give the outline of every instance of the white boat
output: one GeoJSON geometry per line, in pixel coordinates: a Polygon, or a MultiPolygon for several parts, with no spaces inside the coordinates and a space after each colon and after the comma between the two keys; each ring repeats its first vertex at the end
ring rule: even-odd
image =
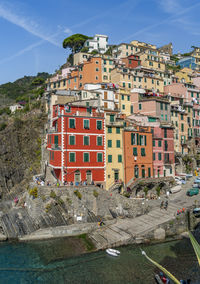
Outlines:
{"type": "Polygon", "coordinates": [[[113,249],[106,249],[107,254],[112,255],[110,256],[115,256],[116,257],[120,255],[120,251],[113,249]]]}

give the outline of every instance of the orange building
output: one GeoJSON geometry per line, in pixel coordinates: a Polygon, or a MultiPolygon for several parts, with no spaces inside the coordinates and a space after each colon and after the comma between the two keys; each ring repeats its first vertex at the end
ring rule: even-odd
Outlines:
{"type": "Polygon", "coordinates": [[[149,177],[153,177],[153,153],[152,136],[151,127],[133,126],[129,126],[124,128],[124,138],[123,136],[124,144],[124,171],[125,185],[127,186],[132,179],[135,179],[149,177]]]}
{"type": "Polygon", "coordinates": [[[93,57],[88,60],[89,61],[84,62],[78,66],[75,70],[72,70],[71,74],[68,76],[66,89],[83,89],[84,85],[84,84],[89,83],[95,84],[97,83],[101,83],[102,81],[102,58],[100,57],[93,57]]]}

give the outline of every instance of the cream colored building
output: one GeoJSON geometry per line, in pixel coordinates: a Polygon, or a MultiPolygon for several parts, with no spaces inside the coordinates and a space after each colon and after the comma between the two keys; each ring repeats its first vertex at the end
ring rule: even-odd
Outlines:
{"type": "Polygon", "coordinates": [[[113,49],[113,57],[117,59],[124,58],[130,55],[138,53],[140,50],[141,49],[137,46],[132,45],[134,44],[122,43],[120,44],[113,49]]]}
{"type": "Polygon", "coordinates": [[[193,72],[193,70],[189,68],[184,68],[182,69],[174,74],[176,75],[174,76],[178,77],[179,82],[182,83],[187,83],[192,84],[193,72]]]}

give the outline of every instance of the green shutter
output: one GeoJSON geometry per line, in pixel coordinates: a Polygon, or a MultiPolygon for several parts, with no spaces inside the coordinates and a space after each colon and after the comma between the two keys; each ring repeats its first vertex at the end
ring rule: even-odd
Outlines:
{"type": "Polygon", "coordinates": [[[89,162],[89,153],[84,153],[84,162],[89,162]]]}
{"type": "Polygon", "coordinates": [[[118,127],[116,127],[116,133],[119,134],[120,134],[120,128],[118,127]]]}
{"type": "Polygon", "coordinates": [[[108,155],[108,163],[112,163],[112,155],[108,155]]]}
{"type": "Polygon", "coordinates": [[[133,149],[133,155],[136,156],[137,156],[137,148],[135,146],[133,149]]]}
{"type": "Polygon", "coordinates": [[[151,168],[148,168],[148,177],[151,177],[151,168]]]}
{"type": "Polygon", "coordinates": [[[102,121],[97,121],[97,129],[100,130],[102,129],[102,121]]]}
{"type": "Polygon", "coordinates": [[[103,160],[103,154],[101,153],[97,153],[97,162],[102,162],[103,160]]]}
{"type": "Polygon", "coordinates": [[[56,136],[58,135],[54,136],[54,141],[55,147],[58,146],[58,136],[56,136]]]}
{"type": "Polygon", "coordinates": [[[118,162],[121,163],[122,161],[122,155],[118,155],[118,162]]]}
{"type": "Polygon", "coordinates": [[[112,147],[112,140],[108,140],[108,147],[112,147]]]}
{"type": "Polygon", "coordinates": [[[112,128],[110,127],[108,127],[108,133],[112,133],[112,128]]]}
{"type": "Polygon", "coordinates": [[[137,134],[137,145],[140,145],[140,139],[139,141],[140,137],[138,133],[137,134]]]}
{"type": "Polygon", "coordinates": [[[87,145],[88,147],[89,143],[89,136],[84,136],[84,145],[87,145]]]}
{"type": "Polygon", "coordinates": [[[134,135],[135,134],[131,133],[131,145],[134,145],[134,135]]]}
{"type": "Polygon", "coordinates": [[[116,147],[119,148],[120,148],[120,140],[116,140],[116,147]]]}
{"type": "Polygon", "coordinates": [[[69,119],[69,127],[71,128],[75,128],[75,119],[69,119]]]}
{"type": "Polygon", "coordinates": [[[102,137],[97,137],[97,146],[102,146],[102,137]]]}

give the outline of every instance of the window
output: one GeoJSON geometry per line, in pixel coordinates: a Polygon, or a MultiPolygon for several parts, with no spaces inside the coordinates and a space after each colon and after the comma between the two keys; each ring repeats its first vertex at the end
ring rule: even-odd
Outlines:
{"type": "Polygon", "coordinates": [[[112,155],[108,155],[108,163],[112,163],[112,155]]]}
{"type": "Polygon", "coordinates": [[[167,122],[167,115],[165,115],[165,119],[167,122]]]}
{"type": "Polygon", "coordinates": [[[108,140],[108,147],[112,147],[112,140],[108,140]]]}
{"type": "Polygon", "coordinates": [[[101,136],[97,136],[97,146],[102,146],[102,137],[101,136]]]}
{"type": "Polygon", "coordinates": [[[123,111],[125,109],[125,105],[123,103],[122,107],[123,111]]]}
{"type": "Polygon", "coordinates": [[[148,177],[151,177],[151,168],[148,168],[148,177]]]}
{"type": "Polygon", "coordinates": [[[130,101],[130,96],[127,96],[127,100],[130,101]]]}
{"type": "Polygon", "coordinates": [[[167,138],[167,129],[164,129],[164,138],[167,138]]]}
{"type": "Polygon", "coordinates": [[[158,160],[161,161],[162,159],[162,153],[158,153],[158,160]]]}
{"type": "Polygon", "coordinates": [[[133,149],[133,155],[135,156],[139,155],[137,153],[137,148],[135,146],[133,149]]]}
{"type": "Polygon", "coordinates": [[[193,96],[193,92],[191,92],[191,96],[193,99],[194,94],[193,96]]]}
{"type": "Polygon", "coordinates": [[[116,147],[119,148],[120,148],[120,140],[116,140],[116,147]]]}
{"type": "Polygon", "coordinates": [[[89,120],[84,120],[84,129],[89,129],[89,120]]]}
{"type": "Polygon", "coordinates": [[[110,115],[110,122],[114,122],[114,115],[110,115]]]}
{"type": "Polygon", "coordinates": [[[106,65],[106,60],[104,60],[104,64],[106,65]]]}
{"type": "Polygon", "coordinates": [[[112,127],[108,127],[108,133],[112,133],[112,127]]]}
{"type": "Polygon", "coordinates": [[[152,79],[152,84],[154,84],[154,79],[152,79]]]}
{"type": "Polygon", "coordinates": [[[140,145],[146,145],[146,135],[140,135],[140,145]]]}
{"type": "Polygon", "coordinates": [[[83,161],[85,162],[89,162],[89,153],[83,153],[83,161]]]}
{"type": "Polygon", "coordinates": [[[118,163],[121,163],[122,161],[122,155],[118,155],[118,163]]]}
{"type": "Polygon", "coordinates": [[[163,103],[160,103],[160,109],[163,110],[163,103]]]}
{"type": "Polygon", "coordinates": [[[145,156],[146,155],[145,152],[145,148],[141,148],[141,156],[145,156]]]}
{"type": "Polygon", "coordinates": [[[184,132],[184,124],[182,122],[181,127],[181,131],[184,132]]]}
{"type": "Polygon", "coordinates": [[[120,128],[118,127],[116,127],[116,133],[119,134],[120,134],[120,128]]]}
{"type": "Polygon", "coordinates": [[[75,136],[69,136],[69,145],[75,145],[75,136]]]}
{"type": "Polygon", "coordinates": [[[97,162],[103,162],[103,153],[97,153],[97,162]]]}
{"type": "Polygon", "coordinates": [[[142,104],[140,102],[139,106],[139,110],[142,110],[142,104]]]}
{"type": "Polygon", "coordinates": [[[55,147],[58,147],[58,136],[56,136],[58,135],[54,136],[54,141],[55,147]]]}
{"type": "Polygon", "coordinates": [[[75,128],[75,119],[69,119],[69,128],[75,128]]]}
{"type": "Polygon", "coordinates": [[[146,76],[144,79],[145,84],[147,81],[146,76]]]}
{"type": "Polygon", "coordinates": [[[89,136],[83,136],[83,145],[88,146],[89,144],[89,136]]]}
{"type": "Polygon", "coordinates": [[[124,100],[124,95],[122,95],[122,100],[124,100]]]}
{"type": "Polygon", "coordinates": [[[155,153],[153,153],[153,158],[154,162],[156,158],[155,156],[155,153]]]}
{"type": "Polygon", "coordinates": [[[153,147],[155,147],[155,143],[156,144],[154,139],[153,142],[153,147]]]}
{"type": "Polygon", "coordinates": [[[108,69],[104,68],[104,72],[107,72],[107,70],[108,69]]]}
{"type": "Polygon", "coordinates": [[[98,120],[97,121],[97,129],[100,130],[102,129],[102,121],[98,120]]]}
{"type": "Polygon", "coordinates": [[[166,140],[164,142],[165,151],[169,150],[168,149],[168,144],[166,140]]]}
{"type": "Polygon", "coordinates": [[[128,88],[131,88],[131,83],[128,83],[128,88]]]}
{"type": "Polygon", "coordinates": [[[165,162],[169,162],[169,153],[165,153],[164,157],[165,161],[165,162]]]}
{"type": "MultiPolygon", "coordinates": [[[[123,86],[125,89],[125,82],[123,82],[123,86]]],[[[122,96],[123,96],[123,95],[122,94],[122,96]]]]}
{"type": "Polygon", "coordinates": [[[165,109],[167,112],[168,108],[168,105],[166,103],[165,105],[165,109]]]}
{"type": "Polygon", "coordinates": [[[133,106],[132,104],[130,110],[131,114],[133,114],[133,106]]]}
{"type": "Polygon", "coordinates": [[[160,139],[158,142],[158,147],[162,147],[162,141],[160,139]]]}
{"type": "Polygon", "coordinates": [[[69,154],[69,162],[75,162],[75,153],[71,152],[69,154]]]}
{"type": "Polygon", "coordinates": [[[181,116],[181,120],[185,119],[184,118],[182,113],[181,116]]]}
{"type": "Polygon", "coordinates": [[[64,78],[63,82],[63,86],[67,85],[66,84],[66,80],[64,78]]]}
{"type": "Polygon", "coordinates": [[[137,137],[135,133],[131,133],[131,145],[136,145],[137,144],[136,141],[137,137]]]}

